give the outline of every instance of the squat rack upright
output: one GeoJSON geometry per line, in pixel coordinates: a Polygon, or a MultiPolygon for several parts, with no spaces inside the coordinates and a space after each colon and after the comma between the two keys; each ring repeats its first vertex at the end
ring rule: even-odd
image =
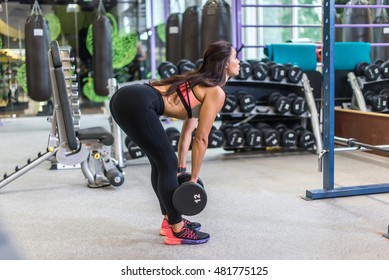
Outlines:
{"type": "Polygon", "coordinates": [[[334,0],[325,0],[323,3],[323,45],[322,49],[323,71],[323,150],[319,156],[319,170],[323,172],[323,189],[309,190],[306,191],[306,197],[313,200],[316,199],[331,198],[347,196],[373,194],[389,192],[389,183],[334,188],[334,154],[335,150],[334,146],[335,138],[339,142],[346,144],[352,144],[363,148],[370,149],[383,150],[383,148],[357,142],[355,139],[342,139],[334,136],[334,127],[335,115],[334,111],[335,97],[335,77],[334,62],[335,28],[335,7],[334,0]]]}

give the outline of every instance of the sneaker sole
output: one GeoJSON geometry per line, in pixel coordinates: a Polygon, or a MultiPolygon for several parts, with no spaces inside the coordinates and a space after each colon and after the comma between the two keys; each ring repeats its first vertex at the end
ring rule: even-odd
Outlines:
{"type": "Polygon", "coordinates": [[[198,240],[186,239],[170,238],[166,237],[165,239],[165,243],[169,245],[194,245],[201,244],[205,243],[209,241],[209,238],[198,240]]]}

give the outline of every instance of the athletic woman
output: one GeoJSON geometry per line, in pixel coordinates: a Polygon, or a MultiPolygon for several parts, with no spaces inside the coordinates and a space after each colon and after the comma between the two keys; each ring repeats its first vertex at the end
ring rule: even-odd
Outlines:
{"type": "Polygon", "coordinates": [[[201,225],[182,218],[181,214],[173,207],[172,196],[178,185],[177,174],[186,170],[186,161],[189,147],[192,142],[191,167],[191,182],[197,182],[201,166],[208,144],[208,136],[215,120],[225,101],[225,93],[222,88],[230,77],[238,75],[239,71],[239,61],[236,56],[236,51],[229,42],[221,41],[210,44],[205,50],[201,67],[195,70],[150,83],[130,85],[121,87],[112,97],[110,103],[110,110],[114,119],[121,128],[146,154],[151,164],[151,183],[158,199],[163,217],[160,234],[165,236],[165,243],[170,245],[179,244],[199,244],[207,242],[210,237],[208,233],[199,231],[201,225]],[[165,131],[160,119],[162,115],[183,120],[182,128],[178,145],[178,157],[174,151],[165,131]],[[196,133],[192,141],[192,133],[196,127],[196,133]]]}

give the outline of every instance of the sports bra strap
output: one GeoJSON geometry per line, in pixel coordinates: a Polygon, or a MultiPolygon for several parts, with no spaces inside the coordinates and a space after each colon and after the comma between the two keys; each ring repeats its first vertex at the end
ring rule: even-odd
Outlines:
{"type": "Polygon", "coordinates": [[[191,117],[192,119],[192,111],[190,102],[189,91],[189,83],[187,82],[178,87],[178,91],[177,92],[180,99],[183,104],[183,105],[187,112],[189,120],[191,117]],[[186,93],[184,97],[184,92],[186,93]]]}

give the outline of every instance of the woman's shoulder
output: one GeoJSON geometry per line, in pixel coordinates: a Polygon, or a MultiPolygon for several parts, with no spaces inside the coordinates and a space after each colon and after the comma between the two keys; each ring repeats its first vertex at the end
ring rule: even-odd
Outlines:
{"type": "Polygon", "coordinates": [[[208,87],[197,85],[194,89],[194,91],[196,95],[201,100],[209,99],[212,100],[217,101],[215,100],[220,99],[224,100],[225,98],[225,93],[223,89],[219,86],[208,87]]]}

